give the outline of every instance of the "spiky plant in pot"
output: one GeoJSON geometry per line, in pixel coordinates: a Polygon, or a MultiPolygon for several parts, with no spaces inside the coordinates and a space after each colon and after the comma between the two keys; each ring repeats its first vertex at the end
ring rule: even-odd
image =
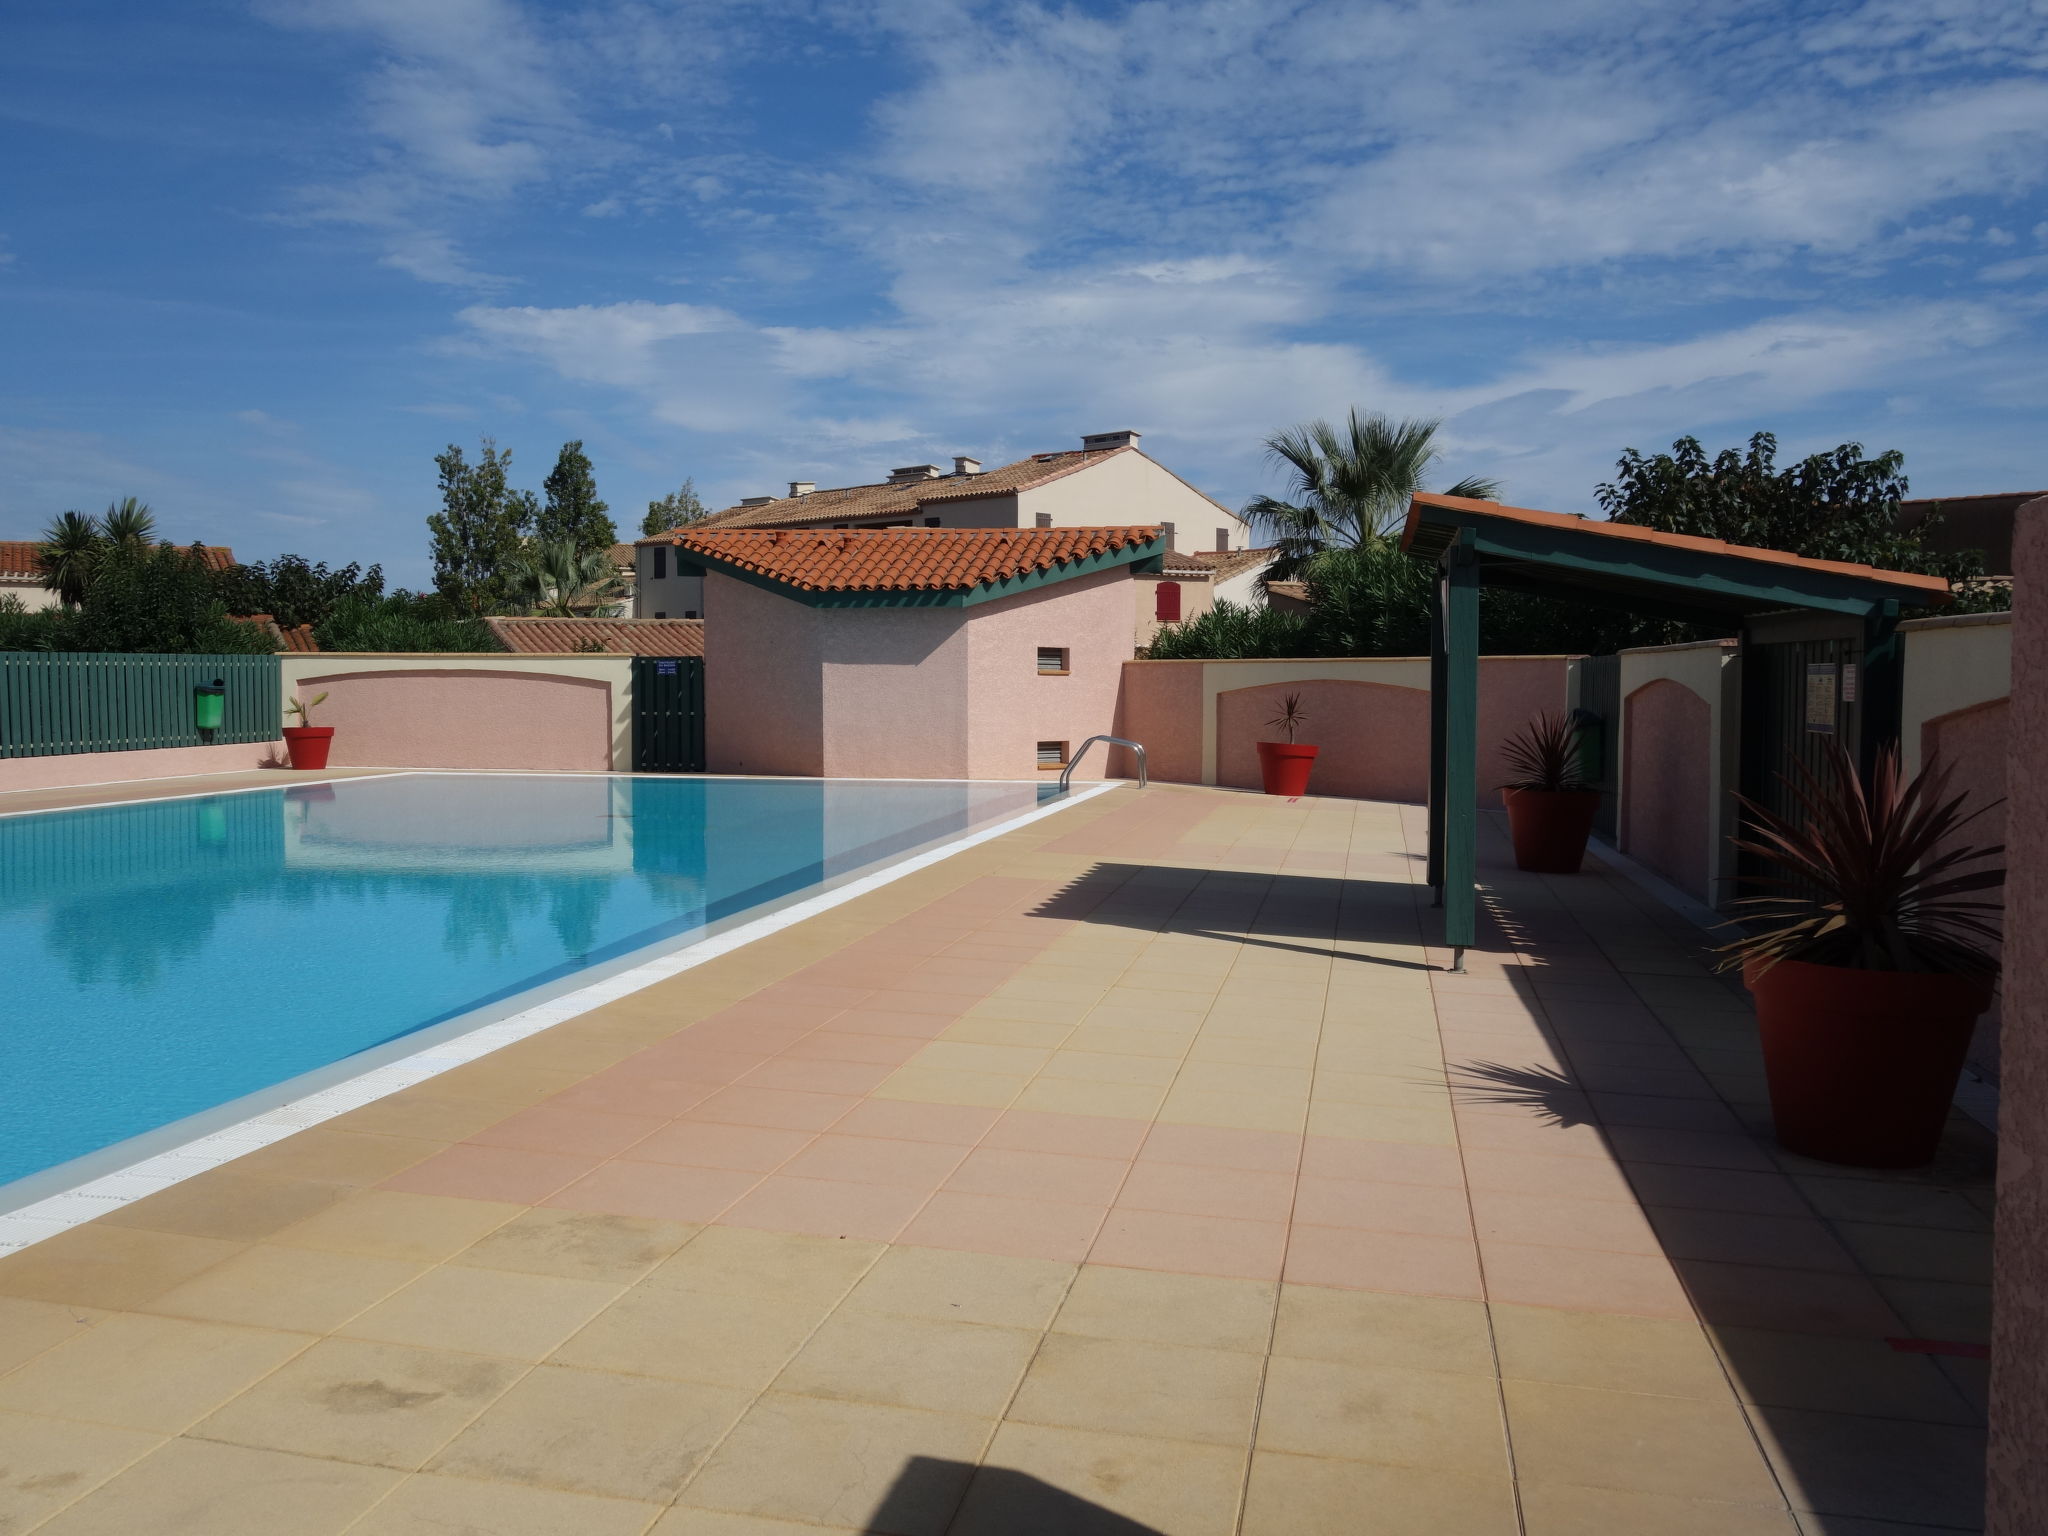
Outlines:
{"type": "Polygon", "coordinates": [[[1258,741],[1255,745],[1260,764],[1264,793],[1291,797],[1305,794],[1313,764],[1320,750],[1318,746],[1297,743],[1297,731],[1308,717],[1301,707],[1300,692],[1290,692],[1280,702],[1279,713],[1267,722],[1268,729],[1285,731],[1286,742],[1258,741]]]}
{"type": "Polygon", "coordinates": [[[1583,776],[1581,727],[1571,714],[1545,712],[1502,744],[1501,753],[1515,777],[1501,786],[1518,868],[1529,873],[1578,873],[1599,806],[1600,794],[1583,776]]]}

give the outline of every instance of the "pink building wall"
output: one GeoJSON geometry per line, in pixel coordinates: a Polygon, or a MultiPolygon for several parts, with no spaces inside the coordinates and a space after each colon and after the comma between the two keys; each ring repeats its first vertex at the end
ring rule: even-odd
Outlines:
{"type": "MultiPolygon", "coordinates": [[[[1205,697],[1203,660],[1130,662],[1123,666],[1114,734],[1144,744],[1149,775],[1164,782],[1202,783],[1205,697]]],[[[1116,772],[1121,776],[1136,777],[1134,754],[1118,749],[1116,772]]]]}
{"type": "Polygon", "coordinates": [[[1648,682],[1624,699],[1624,754],[1619,825],[1621,850],[1695,898],[1711,904],[1715,896],[1707,860],[1713,765],[1716,753],[1710,704],[1691,688],[1667,678],[1648,682]]]}
{"type": "Polygon", "coordinates": [[[314,710],[314,723],[335,727],[330,766],[361,766],[569,771],[605,771],[611,768],[613,686],[603,679],[550,673],[456,667],[392,670],[358,667],[333,672],[301,671],[297,695],[309,699],[324,691],[330,697],[314,710]]]}
{"type": "Polygon", "coordinates": [[[56,788],[229,772],[283,765],[284,753],[282,740],[268,743],[233,744],[0,759],[0,792],[56,788]]]}
{"type": "Polygon", "coordinates": [[[1992,1536],[2036,1536],[2048,1528],[2048,1280],[2048,776],[2040,771],[2048,756],[2048,498],[2022,506],[2016,517],[2013,685],[2008,726],[2008,935],[2005,970],[1990,1428],[1988,1530],[1992,1536]]]}
{"type": "MultiPolygon", "coordinates": [[[[1961,830],[1957,842],[1964,846],[2000,845],[2007,841],[2007,755],[2010,749],[2011,700],[2001,699],[1977,704],[1925,722],[1921,729],[1922,763],[1938,758],[1950,774],[1948,793],[1968,795],[1966,809],[1986,808],[1961,830]]],[[[1995,1077],[1999,1075],[2003,1003],[2002,991],[1978,1023],[1969,1055],[1972,1066],[1995,1077]]],[[[2003,913],[1985,915],[2002,922],[2003,913]]]]}

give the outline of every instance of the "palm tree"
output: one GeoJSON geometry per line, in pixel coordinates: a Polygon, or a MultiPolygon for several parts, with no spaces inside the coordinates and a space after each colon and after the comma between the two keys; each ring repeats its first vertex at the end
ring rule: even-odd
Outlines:
{"type": "Polygon", "coordinates": [[[120,545],[143,545],[152,542],[155,530],[152,508],[135,497],[130,496],[111,504],[99,523],[100,531],[109,543],[120,545]]]}
{"type": "Polygon", "coordinates": [[[622,587],[608,550],[582,551],[570,540],[530,540],[507,571],[511,601],[519,612],[538,616],[616,616],[622,587]]]}
{"type": "MultiPolygon", "coordinates": [[[[1290,473],[1289,500],[1260,495],[1245,505],[1242,516],[1280,551],[1265,575],[1269,581],[1294,578],[1325,550],[1351,548],[1391,536],[1405,516],[1411,496],[1425,489],[1441,455],[1433,440],[1441,424],[1435,420],[1391,420],[1379,412],[1362,415],[1354,406],[1343,428],[1319,419],[1275,433],[1266,440],[1268,461],[1290,473]]],[[[1468,477],[1447,488],[1445,494],[1493,500],[1499,483],[1485,477],[1468,477]]]]}
{"type": "Polygon", "coordinates": [[[81,600],[107,546],[99,521],[74,509],[60,514],[43,532],[39,557],[45,587],[57,593],[60,601],[67,606],[76,606],[81,600]]]}

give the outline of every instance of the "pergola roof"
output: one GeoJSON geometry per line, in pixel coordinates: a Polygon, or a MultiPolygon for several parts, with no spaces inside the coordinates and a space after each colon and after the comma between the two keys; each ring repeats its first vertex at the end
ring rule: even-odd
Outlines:
{"type": "Polygon", "coordinates": [[[1723,625],[1755,614],[1801,607],[1865,616],[1892,600],[1903,606],[1933,606],[1950,600],[1949,583],[1941,577],[1884,570],[1862,564],[1812,559],[1787,552],[1466,498],[1424,494],[1413,496],[1401,546],[1411,554],[1434,562],[1469,530],[1484,584],[1696,622],[1723,625]]]}

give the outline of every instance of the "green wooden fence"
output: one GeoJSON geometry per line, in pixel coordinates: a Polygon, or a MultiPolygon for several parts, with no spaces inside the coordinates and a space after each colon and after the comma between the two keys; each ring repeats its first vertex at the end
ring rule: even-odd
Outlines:
{"type": "Polygon", "coordinates": [[[282,719],[279,658],[274,655],[184,655],[0,652],[0,758],[10,758],[279,740],[282,719]],[[226,686],[222,726],[203,739],[195,724],[194,688],[219,681],[226,686]]]}

